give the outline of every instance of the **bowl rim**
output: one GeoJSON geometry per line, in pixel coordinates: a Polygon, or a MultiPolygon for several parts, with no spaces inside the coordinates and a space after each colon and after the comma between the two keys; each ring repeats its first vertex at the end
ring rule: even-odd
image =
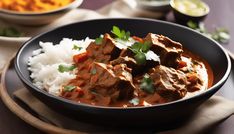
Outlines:
{"type": "Polygon", "coordinates": [[[13,11],[5,9],[0,8],[0,14],[10,15],[17,16],[37,16],[46,15],[50,15],[58,13],[69,10],[76,8],[82,4],[83,2],[83,0],[74,0],[74,1],[65,6],[63,6],[54,10],[52,10],[41,12],[21,12],[13,11]]]}
{"type": "Polygon", "coordinates": [[[165,6],[169,6],[170,4],[170,0],[159,1],[155,1],[143,0],[135,0],[137,3],[143,6],[158,7],[165,6]]]}
{"type": "Polygon", "coordinates": [[[208,4],[201,0],[198,1],[202,2],[205,6],[207,11],[205,14],[196,16],[197,15],[191,15],[184,13],[180,11],[174,7],[174,1],[176,0],[170,0],[170,5],[173,10],[175,10],[181,14],[192,17],[196,18],[205,16],[209,14],[210,12],[210,8],[208,4]]]}
{"type": "Polygon", "coordinates": [[[160,20],[156,20],[147,18],[101,18],[103,19],[99,19],[87,20],[69,24],[52,29],[42,33],[30,39],[21,46],[17,53],[15,58],[14,63],[15,70],[18,76],[21,80],[21,81],[34,90],[39,93],[64,103],[69,103],[70,105],[83,107],[95,109],[116,110],[132,110],[150,108],[156,108],[164,106],[164,107],[174,105],[172,104],[180,103],[194,99],[196,99],[201,96],[205,96],[207,94],[212,93],[213,90],[218,90],[218,88],[223,82],[224,84],[227,79],[231,71],[231,62],[230,58],[228,54],[222,46],[217,42],[203,35],[197,31],[187,27],[177,24],[170,22],[160,20]],[[227,68],[224,74],[220,80],[205,91],[190,97],[184,98],[170,102],[148,106],[142,107],[144,106],[129,107],[125,108],[121,107],[116,107],[100,106],[87,104],[83,103],[79,103],[57,96],[50,94],[44,90],[38,88],[34,85],[33,85],[32,81],[28,80],[25,77],[20,68],[19,63],[19,58],[22,52],[26,46],[36,39],[43,35],[58,29],[64,28],[71,25],[78,25],[81,23],[91,22],[100,21],[109,21],[112,20],[122,20],[129,21],[133,20],[138,21],[152,21],[150,22],[160,23],[177,27],[190,31],[210,41],[216,45],[224,54],[226,58],[227,62],[227,68]]]}

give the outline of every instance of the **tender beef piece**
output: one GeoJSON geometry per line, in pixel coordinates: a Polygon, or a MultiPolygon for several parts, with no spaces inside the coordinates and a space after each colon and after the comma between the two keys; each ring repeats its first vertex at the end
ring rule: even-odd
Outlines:
{"type": "Polygon", "coordinates": [[[102,63],[98,63],[94,62],[91,66],[90,69],[91,75],[89,85],[90,85],[89,90],[96,93],[96,94],[107,97],[108,95],[111,99],[111,101],[115,101],[119,99],[128,99],[132,97],[133,96],[133,92],[135,87],[132,82],[132,76],[130,72],[132,70],[128,68],[127,67],[125,64],[120,64],[113,67],[114,66],[104,64],[102,63]]]}
{"type": "Polygon", "coordinates": [[[147,72],[148,72],[149,69],[153,67],[154,67],[160,63],[153,61],[147,61],[145,65],[138,65],[135,60],[136,59],[127,56],[123,57],[120,56],[120,57],[110,62],[111,65],[126,64],[129,69],[130,67],[132,71],[132,75],[134,76],[141,75],[147,72]]]}
{"type": "Polygon", "coordinates": [[[181,55],[182,51],[183,53],[182,46],[179,42],[177,42],[173,41],[167,37],[166,37],[162,35],[158,35],[150,33],[145,37],[145,39],[143,40],[152,42],[152,45],[150,49],[156,53],[158,56],[159,54],[161,64],[167,66],[175,68],[177,67],[177,60],[180,59],[181,55]]]}
{"type": "Polygon", "coordinates": [[[133,58],[134,57],[134,53],[132,51],[128,49],[122,49],[120,55],[122,57],[129,56],[127,57],[132,57],[133,58]]]}
{"type": "Polygon", "coordinates": [[[136,61],[134,61],[136,60],[132,58],[127,56],[123,57],[119,56],[121,57],[119,57],[116,59],[110,62],[111,65],[126,64],[128,68],[134,69],[137,65],[136,61]]]}
{"type": "Polygon", "coordinates": [[[159,65],[151,70],[150,76],[153,81],[153,84],[156,92],[161,96],[170,101],[176,100],[182,98],[186,95],[187,91],[186,87],[187,83],[187,79],[185,74],[183,72],[176,70],[172,68],[169,68],[162,65],[159,65]]]}
{"type": "Polygon", "coordinates": [[[187,88],[188,92],[192,92],[200,90],[206,89],[208,85],[208,77],[206,68],[204,64],[204,63],[201,62],[188,57],[182,56],[181,59],[183,60],[179,62],[185,64],[181,66],[183,67],[178,67],[178,71],[179,70],[185,73],[187,77],[188,85],[187,83],[187,88]]]}
{"type": "Polygon", "coordinates": [[[201,88],[205,85],[204,84],[202,80],[199,76],[199,75],[195,73],[190,73],[192,74],[187,74],[187,78],[189,83],[188,82],[187,88],[188,92],[192,92],[197,91],[201,89],[203,89],[201,88]]]}
{"type": "Polygon", "coordinates": [[[108,34],[105,34],[103,38],[103,40],[101,44],[96,44],[95,42],[91,42],[89,46],[88,46],[86,50],[88,54],[88,57],[93,59],[94,61],[103,63],[107,63],[111,60],[116,59],[120,54],[121,50],[117,47],[115,46],[113,38],[108,34]]]}
{"type": "Polygon", "coordinates": [[[126,64],[127,66],[128,67],[132,69],[132,75],[134,76],[141,75],[147,72],[150,68],[154,67],[160,63],[158,62],[156,62],[151,60],[147,60],[145,65],[138,65],[135,59],[134,58],[134,54],[131,50],[127,49],[123,49],[120,54],[120,56],[116,59],[110,62],[110,64],[114,65],[121,64],[126,64]]]}

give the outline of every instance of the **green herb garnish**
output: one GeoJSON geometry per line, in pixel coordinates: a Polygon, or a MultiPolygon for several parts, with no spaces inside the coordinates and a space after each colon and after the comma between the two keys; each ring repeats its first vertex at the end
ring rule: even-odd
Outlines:
{"type": "Polygon", "coordinates": [[[132,104],[135,106],[139,104],[139,99],[137,98],[134,98],[128,102],[132,104]]]}
{"type": "Polygon", "coordinates": [[[223,28],[217,28],[214,33],[211,34],[211,37],[215,40],[222,43],[228,43],[230,39],[230,36],[228,30],[223,28]]]}
{"type": "Polygon", "coordinates": [[[149,93],[154,93],[153,81],[148,74],[145,74],[144,77],[141,82],[140,87],[141,89],[149,93]]]}
{"type": "Polygon", "coordinates": [[[113,26],[112,31],[111,32],[118,38],[125,41],[129,39],[130,35],[130,32],[128,31],[122,30],[118,27],[117,26],[113,26]]]}
{"type": "Polygon", "coordinates": [[[136,60],[137,64],[142,65],[146,63],[146,55],[144,53],[140,52],[139,52],[135,54],[134,59],[136,60]]]}
{"type": "Polygon", "coordinates": [[[81,50],[82,48],[83,47],[76,46],[78,45],[73,45],[73,50],[81,50]]]}
{"type": "Polygon", "coordinates": [[[92,68],[90,72],[93,76],[94,75],[98,72],[97,71],[94,67],[93,70],[92,68]]]}
{"type": "Polygon", "coordinates": [[[0,31],[0,36],[13,37],[18,37],[23,36],[23,33],[18,31],[18,30],[12,27],[7,27],[5,28],[1,28],[0,31]]]}
{"type": "Polygon", "coordinates": [[[139,42],[134,43],[131,47],[129,47],[130,50],[134,53],[135,53],[134,57],[137,63],[137,64],[141,65],[146,63],[146,54],[149,50],[151,46],[150,44],[152,43],[146,41],[146,42],[143,43],[143,44],[139,42]]]}
{"type": "Polygon", "coordinates": [[[228,43],[230,39],[230,36],[228,30],[224,28],[216,28],[216,30],[215,31],[210,33],[211,32],[208,32],[204,25],[204,23],[197,23],[192,21],[188,21],[187,26],[203,34],[208,37],[213,39],[220,43],[228,43]]]}
{"type": "Polygon", "coordinates": [[[197,29],[198,28],[198,24],[192,21],[188,21],[187,24],[187,26],[193,29],[197,29]]]}
{"type": "Polygon", "coordinates": [[[62,91],[68,92],[72,92],[76,87],[77,86],[68,85],[66,86],[64,86],[64,90],[62,91]]]}
{"type": "Polygon", "coordinates": [[[63,65],[59,65],[58,67],[58,71],[62,73],[71,71],[75,69],[77,67],[75,65],[67,66],[63,65]]]}
{"type": "Polygon", "coordinates": [[[103,37],[100,35],[101,36],[95,39],[95,43],[98,45],[102,44],[103,41],[103,37]]]}

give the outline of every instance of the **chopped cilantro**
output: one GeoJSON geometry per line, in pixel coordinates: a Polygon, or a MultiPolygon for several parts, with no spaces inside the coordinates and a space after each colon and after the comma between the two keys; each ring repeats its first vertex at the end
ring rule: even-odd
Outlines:
{"type": "Polygon", "coordinates": [[[103,38],[104,37],[99,36],[101,37],[99,37],[95,39],[95,43],[98,45],[102,44],[103,38]]]}
{"type": "Polygon", "coordinates": [[[134,43],[131,47],[129,47],[130,50],[134,53],[135,53],[134,57],[137,63],[137,64],[142,65],[140,64],[145,64],[146,60],[146,55],[145,55],[149,50],[151,46],[150,47],[151,42],[147,42],[147,41],[143,43],[143,44],[139,42],[134,43]]]}
{"type": "Polygon", "coordinates": [[[216,28],[216,30],[215,31],[210,33],[211,32],[208,32],[204,25],[204,23],[197,23],[192,21],[188,21],[187,24],[187,26],[201,33],[206,36],[215,40],[218,42],[223,43],[228,43],[230,39],[230,36],[228,30],[224,28],[216,28]]]}
{"type": "Polygon", "coordinates": [[[67,66],[63,65],[59,65],[58,67],[58,71],[62,73],[71,71],[75,69],[77,67],[75,65],[67,66]]]}
{"type": "Polygon", "coordinates": [[[187,24],[190,28],[195,29],[199,28],[198,27],[198,24],[192,21],[188,21],[187,24]]]}
{"type": "Polygon", "coordinates": [[[148,74],[145,74],[144,77],[141,82],[140,87],[141,89],[149,93],[154,93],[154,89],[155,90],[153,86],[153,81],[148,74]]]}
{"type": "Polygon", "coordinates": [[[93,76],[94,75],[98,72],[97,71],[94,67],[93,70],[92,68],[90,72],[93,76]]]}
{"type": "Polygon", "coordinates": [[[138,98],[134,98],[130,100],[129,103],[133,104],[135,106],[139,104],[139,99],[138,98]]]}
{"type": "Polygon", "coordinates": [[[68,85],[66,86],[64,86],[64,90],[62,91],[69,92],[73,91],[76,87],[77,86],[68,85]]]}
{"type": "Polygon", "coordinates": [[[125,41],[129,39],[130,35],[130,32],[128,31],[122,30],[118,27],[117,26],[113,26],[112,31],[111,32],[118,38],[125,41]]]}
{"type": "Polygon", "coordinates": [[[139,52],[135,54],[134,59],[136,60],[137,64],[142,65],[146,63],[146,55],[144,53],[140,52],[139,52]]]}
{"type": "Polygon", "coordinates": [[[0,31],[0,36],[13,37],[20,37],[24,35],[23,33],[12,27],[7,27],[5,28],[1,28],[0,31]]]}
{"type": "Polygon", "coordinates": [[[76,46],[78,45],[73,45],[73,50],[81,50],[82,48],[83,47],[76,46]]]}

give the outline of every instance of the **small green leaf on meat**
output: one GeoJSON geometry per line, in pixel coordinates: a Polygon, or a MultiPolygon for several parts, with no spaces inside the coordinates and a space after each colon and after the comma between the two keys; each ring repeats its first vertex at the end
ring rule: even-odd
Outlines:
{"type": "Polygon", "coordinates": [[[81,50],[82,48],[83,47],[76,46],[78,45],[73,45],[73,50],[81,50]]]}
{"type": "Polygon", "coordinates": [[[103,37],[101,36],[95,39],[95,43],[98,45],[102,44],[103,40],[103,37]]]}
{"type": "Polygon", "coordinates": [[[67,66],[63,65],[59,65],[58,67],[58,71],[62,73],[72,71],[77,67],[75,65],[67,66]]]}
{"type": "Polygon", "coordinates": [[[112,31],[111,32],[118,38],[125,41],[129,39],[130,37],[130,32],[128,31],[122,30],[118,27],[117,26],[113,26],[112,31]]]}
{"type": "Polygon", "coordinates": [[[133,104],[134,106],[139,105],[139,99],[138,98],[134,98],[130,100],[129,103],[133,104]]]}
{"type": "Polygon", "coordinates": [[[145,41],[143,45],[141,47],[142,52],[146,53],[150,50],[151,44],[151,42],[147,41],[145,41]]]}
{"type": "Polygon", "coordinates": [[[90,70],[90,73],[93,75],[95,75],[97,72],[96,68],[94,68],[90,70]]]}
{"type": "Polygon", "coordinates": [[[140,87],[141,89],[149,93],[154,93],[155,90],[153,85],[153,81],[148,74],[145,74],[144,77],[141,82],[140,87]]]}
{"type": "Polygon", "coordinates": [[[131,47],[128,48],[131,50],[134,54],[135,52],[134,59],[136,60],[137,64],[141,65],[146,63],[146,54],[149,50],[151,46],[151,44],[150,46],[151,42],[147,42],[147,41],[143,43],[143,44],[139,42],[134,43],[131,47]]]}
{"type": "Polygon", "coordinates": [[[146,63],[146,55],[144,53],[140,52],[138,52],[134,57],[134,58],[136,61],[138,65],[142,65],[146,63]]]}
{"type": "Polygon", "coordinates": [[[66,92],[72,92],[76,87],[77,86],[68,85],[66,87],[65,85],[63,91],[66,92]]]}

